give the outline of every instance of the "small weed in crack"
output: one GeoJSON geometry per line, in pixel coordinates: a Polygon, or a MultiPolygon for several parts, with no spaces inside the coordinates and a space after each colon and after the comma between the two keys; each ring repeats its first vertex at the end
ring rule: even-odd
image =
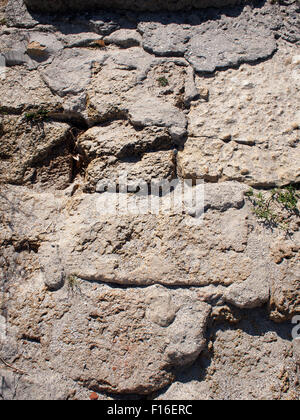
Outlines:
{"type": "Polygon", "coordinates": [[[277,227],[284,230],[289,230],[289,224],[291,216],[299,216],[298,202],[300,195],[295,186],[290,185],[282,188],[276,188],[265,193],[260,192],[256,193],[251,189],[247,192],[245,194],[248,198],[253,206],[253,212],[259,220],[270,227],[277,227]]]}
{"type": "Polygon", "coordinates": [[[29,112],[25,114],[25,118],[27,122],[36,123],[40,123],[46,120],[48,116],[49,113],[50,112],[43,108],[33,112],[29,112]]]}
{"type": "Polygon", "coordinates": [[[161,87],[165,87],[169,86],[169,82],[166,77],[159,77],[157,80],[158,82],[161,87]]]}
{"type": "Polygon", "coordinates": [[[79,293],[81,296],[82,294],[77,276],[73,274],[72,274],[67,277],[67,281],[68,293],[69,295],[74,296],[74,294],[79,293]]]}

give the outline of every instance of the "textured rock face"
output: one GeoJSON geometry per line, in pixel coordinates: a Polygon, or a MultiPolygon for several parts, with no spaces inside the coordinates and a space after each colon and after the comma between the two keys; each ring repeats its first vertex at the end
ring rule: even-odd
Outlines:
{"type": "Polygon", "coordinates": [[[33,178],[38,182],[47,184],[50,180],[49,177],[53,178],[54,183],[60,178],[61,188],[67,187],[71,178],[71,159],[70,150],[68,150],[68,143],[67,134],[69,129],[69,125],[61,123],[44,124],[42,132],[38,126],[33,126],[23,118],[4,116],[2,119],[2,139],[0,153],[2,158],[0,164],[1,172],[0,181],[16,184],[30,183],[33,178]],[[42,174],[47,170],[47,178],[42,174]],[[49,154],[52,154],[52,159],[49,159],[49,154]]]}
{"type": "Polygon", "coordinates": [[[253,400],[292,400],[297,399],[299,395],[297,369],[295,361],[296,352],[293,348],[290,338],[286,333],[287,325],[275,326],[269,321],[264,320],[264,313],[261,309],[244,315],[242,321],[237,325],[220,324],[210,330],[210,339],[208,350],[204,352],[192,369],[183,371],[179,374],[178,381],[175,381],[167,391],[157,397],[158,400],[171,399],[198,400],[199,394],[203,400],[238,400],[242,399],[253,400]],[[205,376],[206,380],[199,382],[198,378],[205,376]]]}
{"type": "Polygon", "coordinates": [[[59,12],[57,11],[69,12],[72,10],[92,10],[96,8],[115,8],[120,9],[145,11],[146,10],[150,11],[165,10],[179,10],[189,8],[196,8],[219,7],[230,5],[240,4],[241,0],[159,0],[113,0],[108,3],[104,0],[85,0],[84,2],[77,0],[66,0],[64,1],[58,0],[54,2],[50,0],[25,0],[25,4],[31,9],[36,11],[59,12]]]}
{"type": "MultiPolygon", "coordinates": [[[[24,342],[24,348],[20,352],[26,351],[30,342],[41,343],[36,347],[40,357],[49,361],[40,367],[41,371],[47,365],[59,373],[68,375],[72,380],[100,391],[107,391],[115,393],[137,393],[142,394],[157,390],[171,382],[173,377],[171,370],[173,366],[178,366],[193,362],[205,346],[204,333],[210,306],[198,300],[196,293],[187,291],[170,292],[162,287],[155,286],[142,290],[137,289],[117,290],[107,286],[95,286],[91,288],[87,285],[76,284],[72,289],[66,285],[65,289],[51,296],[45,293],[42,280],[36,277],[34,289],[22,290],[22,295],[15,313],[11,313],[9,323],[18,330],[24,342]],[[44,320],[42,330],[38,327],[39,321],[47,311],[50,317],[44,320]],[[32,311],[24,311],[30,300],[32,304],[32,311]],[[18,310],[23,314],[24,318],[18,317],[18,310]]],[[[15,293],[20,293],[17,287],[15,293]]]]}
{"type": "MultiPolygon", "coordinates": [[[[296,339],[292,345],[292,319],[300,313],[299,254],[300,111],[299,104],[299,3],[238,7],[234,8],[152,13],[107,11],[91,11],[87,14],[50,16],[29,13],[22,0],[9,1],[0,28],[0,58],[6,62],[0,74],[0,282],[0,399],[88,399],[92,390],[102,399],[136,398],[161,399],[299,399],[299,353],[296,339]],[[272,203],[273,188],[294,185],[293,198],[280,195],[277,204],[272,203]],[[198,201],[180,200],[187,184],[198,201]],[[278,213],[279,222],[268,220],[273,211],[278,213]],[[259,200],[267,200],[268,208],[260,209],[259,200]],[[172,190],[166,190],[167,182],[172,182],[172,190]]],[[[186,7],[188,2],[167,2],[168,7],[186,7]]],[[[36,4],[60,8],[63,2],[44,2],[36,4]]],[[[151,3],[135,2],[142,8],[151,3]]],[[[194,1],[193,6],[208,4],[194,1]]]]}
{"type": "MultiPolygon", "coordinates": [[[[297,100],[295,104],[294,98],[299,98],[299,75],[298,66],[292,56],[287,49],[285,53],[279,51],[273,59],[253,67],[241,66],[237,71],[220,72],[215,78],[205,80],[204,85],[209,92],[209,108],[206,102],[194,104],[189,114],[189,139],[179,157],[179,168],[183,176],[201,178],[215,182],[219,180],[235,180],[245,182],[250,185],[261,187],[271,187],[277,185],[300,181],[299,165],[300,157],[298,148],[300,108],[297,100]],[[291,82],[288,87],[287,80],[291,82]]],[[[203,86],[203,81],[199,79],[199,88],[203,86]]]]}

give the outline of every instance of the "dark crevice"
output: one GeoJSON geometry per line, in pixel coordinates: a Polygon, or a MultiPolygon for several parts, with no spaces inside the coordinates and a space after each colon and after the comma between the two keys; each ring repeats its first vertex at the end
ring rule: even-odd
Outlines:
{"type": "MultiPolygon", "coordinates": [[[[77,137],[85,131],[86,127],[85,125],[83,130],[82,124],[74,124],[64,137],[60,139],[59,143],[51,147],[38,156],[35,157],[27,167],[24,176],[25,177],[27,173],[31,173],[30,177],[16,182],[8,182],[12,185],[25,185],[29,187],[32,187],[36,185],[43,189],[54,188],[58,190],[63,190],[71,184],[79,174],[83,175],[85,167],[87,164],[86,159],[77,148],[77,137]]],[[[38,122],[41,126],[41,130],[43,130],[44,121],[38,122]]]]}
{"type": "Polygon", "coordinates": [[[22,115],[23,111],[22,109],[8,107],[4,106],[0,106],[0,117],[7,116],[11,115],[16,116],[22,115]]]}
{"type": "MultiPolygon", "coordinates": [[[[210,283],[199,285],[200,284],[190,282],[188,285],[184,282],[181,283],[179,282],[175,285],[166,284],[162,282],[154,281],[150,281],[146,284],[129,283],[131,281],[126,282],[125,278],[119,279],[117,278],[113,279],[109,279],[102,275],[98,277],[87,277],[79,276],[75,275],[79,280],[87,282],[93,284],[104,285],[108,286],[113,289],[120,289],[124,290],[131,289],[144,289],[154,285],[158,285],[162,286],[167,289],[171,290],[188,289],[200,289],[208,286],[212,284],[210,283]]],[[[226,287],[221,283],[213,285],[217,287],[220,286],[226,287]]]]}
{"type": "Polygon", "coordinates": [[[40,245],[41,244],[36,241],[31,241],[27,239],[25,240],[24,240],[20,243],[16,245],[14,245],[15,251],[18,253],[22,253],[20,252],[26,251],[30,253],[32,252],[36,254],[38,253],[40,245]]]}
{"type": "Polygon", "coordinates": [[[12,246],[14,249],[16,253],[29,252],[29,253],[33,252],[33,253],[37,254],[39,250],[40,244],[38,241],[35,241],[27,239],[20,240],[14,239],[15,240],[10,239],[12,240],[6,240],[2,242],[1,241],[1,246],[5,248],[12,246]]]}
{"type": "Polygon", "coordinates": [[[25,334],[23,335],[22,335],[21,339],[27,342],[35,344],[41,344],[41,339],[39,337],[35,337],[29,336],[25,334]]]}

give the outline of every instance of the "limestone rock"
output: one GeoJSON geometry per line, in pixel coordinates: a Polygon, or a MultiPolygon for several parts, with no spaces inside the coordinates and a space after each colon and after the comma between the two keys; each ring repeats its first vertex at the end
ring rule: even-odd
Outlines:
{"type": "Polygon", "coordinates": [[[300,37],[298,29],[299,25],[299,5],[297,1],[293,2],[290,3],[289,6],[285,11],[285,15],[283,21],[283,25],[281,26],[279,30],[279,34],[281,37],[289,42],[295,43],[298,42],[300,37]]]}
{"type": "MultiPolygon", "coordinates": [[[[202,90],[198,90],[195,84],[195,75],[194,70],[189,68],[187,71],[187,75],[185,83],[185,103],[188,107],[191,103],[191,102],[196,100],[200,97],[203,97],[203,92],[200,91],[202,90]]],[[[204,95],[205,98],[208,99],[208,95],[204,95]]]]}
{"type": "Polygon", "coordinates": [[[267,187],[282,186],[294,183],[299,182],[298,161],[298,153],[295,160],[295,149],[287,147],[285,152],[264,150],[258,147],[253,147],[245,145],[239,145],[233,142],[225,143],[221,140],[200,137],[198,138],[189,138],[183,151],[179,152],[178,160],[179,168],[179,173],[185,178],[202,179],[209,182],[230,181],[228,180],[243,182],[254,187],[267,187]]]}
{"type": "Polygon", "coordinates": [[[278,325],[264,318],[265,311],[262,309],[247,311],[247,315],[237,326],[229,326],[225,323],[219,324],[212,328],[208,333],[211,338],[207,349],[202,354],[192,368],[182,370],[172,385],[161,393],[156,394],[155,399],[160,400],[210,400],[214,401],[230,399],[237,400],[298,400],[298,385],[299,375],[296,370],[293,356],[293,347],[290,335],[290,324],[278,325]]]}
{"type": "Polygon", "coordinates": [[[96,45],[95,43],[102,41],[102,36],[100,36],[96,33],[92,32],[85,32],[84,33],[85,29],[78,33],[72,33],[72,29],[70,27],[70,33],[65,34],[63,33],[58,33],[57,35],[60,41],[66,46],[72,48],[88,47],[92,47],[96,45]]]}
{"type": "MultiPolygon", "coordinates": [[[[215,182],[219,180],[236,180],[255,186],[265,187],[299,182],[299,157],[298,130],[292,128],[292,121],[296,123],[299,111],[297,105],[290,101],[291,95],[295,98],[299,97],[299,87],[296,83],[290,84],[286,74],[287,69],[284,60],[290,56],[290,49],[283,50],[269,62],[252,67],[245,65],[238,70],[218,73],[215,78],[206,80],[206,85],[210,92],[209,103],[200,101],[192,107],[189,117],[189,138],[184,151],[179,154],[179,167],[183,176],[191,176],[215,182]],[[222,118],[225,112],[227,118],[222,118]],[[263,76],[257,78],[258,73],[263,76]]],[[[202,80],[198,79],[198,85],[203,84],[202,80]]]]}
{"type": "Polygon", "coordinates": [[[298,314],[300,309],[299,275],[299,251],[295,258],[290,261],[285,261],[280,268],[282,274],[281,278],[274,280],[272,285],[270,302],[271,318],[276,322],[280,322],[292,319],[293,316],[298,314]]]}
{"type": "Polygon", "coordinates": [[[171,299],[171,295],[165,291],[161,288],[154,288],[147,296],[147,304],[149,305],[146,312],[146,317],[154,323],[162,327],[168,327],[174,320],[176,316],[176,313],[178,309],[174,304],[171,299]]]}
{"type": "Polygon", "coordinates": [[[4,23],[6,23],[5,20],[5,9],[7,4],[7,0],[1,0],[0,5],[0,18],[3,26],[4,23]]]}
{"type": "Polygon", "coordinates": [[[14,68],[16,67],[6,68],[5,75],[5,83],[0,83],[1,105],[1,117],[11,110],[18,113],[35,108],[54,108],[60,106],[60,99],[54,96],[49,88],[45,85],[37,71],[30,71],[22,67],[14,68]],[[15,89],[17,85],[19,89],[15,89]]]}
{"type": "MultiPolygon", "coordinates": [[[[51,401],[82,400],[88,400],[91,393],[91,391],[82,388],[75,382],[66,378],[63,375],[39,369],[25,375],[21,375],[10,370],[5,370],[1,370],[1,375],[7,385],[2,391],[3,400],[7,400],[38,401],[50,400],[51,401]]],[[[105,399],[104,396],[99,396],[99,399],[105,399]]]]}
{"type": "Polygon", "coordinates": [[[30,69],[34,69],[34,65],[30,57],[26,53],[26,45],[27,43],[25,34],[18,30],[7,29],[1,33],[0,48],[1,52],[4,57],[6,66],[9,67],[27,65],[30,69]]]}
{"type": "Polygon", "coordinates": [[[148,151],[152,151],[164,149],[170,149],[175,146],[168,133],[168,129],[157,127],[147,127],[142,130],[136,130],[129,124],[123,121],[116,121],[102,126],[96,126],[86,131],[78,138],[77,143],[78,146],[89,160],[102,156],[114,156],[120,159],[128,157],[138,156],[148,151]]]}
{"type": "Polygon", "coordinates": [[[87,90],[87,109],[85,118],[93,125],[111,119],[120,118],[128,115],[128,111],[129,103],[136,100],[136,97],[143,95],[143,91],[139,85],[141,79],[145,78],[147,72],[151,65],[153,58],[138,47],[133,47],[127,50],[116,51],[109,55],[106,55],[103,64],[100,68],[95,67],[95,71],[87,90]]]}
{"type": "MultiPolygon", "coordinates": [[[[291,339],[295,318],[300,313],[299,288],[299,153],[299,4],[294,0],[273,4],[241,5],[231,8],[196,8],[229,4],[231,0],[130,1],[70,1],[27,0],[28,10],[22,0],[0,1],[0,375],[0,399],[88,399],[113,400],[150,398],[221,399],[299,399],[298,351],[291,339]],[[294,184],[293,210],[284,210],[290,221],[287,232],[266,223],[254,213],[252,200],[245,192],[252,186],[262,189],[294,184]],[[110,10],[87,10],[92,6],[104,6],[110,10]],[[134,9],[119,12],[115,7],[134,9]]],[[[271,191],[261,191],[267,198],[271,191]]]]}
{"type": "Polygon", "coordinates": [[[50,61],[53,59],[55,55],[59,53],[63,48],[63,44],[57,39],[55,35],[51,34],[45,34],[37,32],[32,32],[28,37],[27,54],[34,60],[43,62],[50,61]]]}
{"type": "MultiPolygon", "coordinates": [[[[43,122],[43,130],[42,132],[38,124],[31,123],[26,120],[26,116],[20,118],[3,116],[1,125],[2,131],[0,139],[0,154],[2,158],[0,163],[1,171],[1,181],[17,184],[35,183],[34,179],[43,182],[40,176],[43,178],[42,171],[43,165],[49,168],[48,177],[53,169],[54,172],[52,176],[59,177],[65,176],[63,183],[69,184],[70,178],[71,163],[68,157],[68,152],[64,144],[66,140],[69,128],[68,124],[59,123],[43,122]],[[57,157],[62,165],[60,169],[66,173],[55,171],[55,167],[51,168],[51,164],[57,157]],[[57,148],[62,148],[61,153],[67,157],[62,160],[60,156],[57,156],[57,148]],[[52,159],[48,157],[52,153],[52,159]]],[[[49,181],[49,178],[44,181],[49,181]]],[[[59,164],[57,160],[56,165],[59,164]]]]}
{"type": "MultiPolygon", "coordinates": [[[[249,235],[246,209],[230,208],[222,214],[216,210],[208,210],[202,224],[191,224],[193,217],[162,206],[169,202],[168,194],[161,197],[151,197],[154,206],[151,214],[149,204],[143,206],[139,214],[128,212],[126,201],[124,207],[110,209],[107,213],[102,206],[107,202],[107,196],[99,194],[86,194],[78,193],[67,207],[64,195],[60,198],[26,190],[27,201],[33,205],[27,211],[34,216],[24,221],[21,213],[17,218],[13,216],[12,209],[3,203],[7,209],[6,216],[7,223],[14,218],[16,234],[20,228],[23,237],[37,238],[44,235],[45,224],[41,224],[41,231],[35,223],[41,219],[55,231],[59,231],[59,237],[51,240],[59,245],[60,255],[66,273],[73,273],[79,278],[91,281],[101,281],[135,285],[143,285],[161,283],[167,285],[204,286],[212,284],[226,286],[248,278],[255,269],[256,254],[268,256],[265,251],[267,238],[261,237],[253,247],[249,235]],[[66,208],[60,217],[55,210],[50,221],[47,208],[44,213],[39,201],[45,199],[55,208],[66,208]]],[[[17,206],[21,205],[15,191],[15,187],[4,194],[17,206]]],[[[127,197],[121,194],[120,200],[127,197]]]]}
{"type": "Polygon", "coordinates": [[[225,182],[223,183],[210,185],[208,188],[205,188],[205,209],[213,209],[221,211],[225,211],[232,207],[237,208],[243,208],[245,201],[244,196],[244,192],[249,189],[247,187],[243,188],[240,183],[232,182],[225,182]]]}
{"type": "Polygon", "coordinates": [[[35,41],[28,43],[27,50],[28,54],[33,56],[36,57],[41,57],[45,55],[45,53],[46,47],[43,46],[36,41],[35,41]]]}
{"type": "Polygon", "coordinates": [[[137,183],[145,183],[150,184],[152,180],[157,182],[161,181],[172,180],[175,176],[175,156],[173,151],[160,151],[156,152],[147,153],[140,158],[134,157],[119,160],[112,158],[96,158],[87,167],[85,175],[85,190],[92,192],[96,191],[100,192],[104,191],[105,182],[109,184],[114,183],[119,186],[131,188],[134,193],[137,183]]]}
{"type": "Polygon", "coordinates": [[[75,381],[91,389],[116,393],[127,393],[148,394],[165,386],[172,380],[172,370],[178,366],[193,362],[202,351],[205,343],[204,335],[210,308],[207,304],[198,302],[195,293],[183,290],[172,291],[156,286],[142,290],[116,290],[108,286],[98,285],[94,287],[88,284],[80,283],[80,291],[68,295],[67,286],[51,296],[40,285],[35,293],[27,286],[20,295],[20,289],[16,287],[15,292],[19,294],[17,308],[9,310],[8,321],[13,331],[24,338],[22,345],[26,348],[26,337],[34,338],[40,342],[38,353],[41,363],[39,367],[47,370],[51,368],[62,375],[66,374],[75,381]],[[157,299],[163,294],[172,304],[177,306],[177,311],[171,323],[168,313],[162,327],[145,315],[149,300],[157,299]],[[48,362],[41,362],[46,358],[48,362]]]}
{"type": "Polygon", "coordinates": [[[105,42],[109,44],[113,44],[124,48],[128,48],[140,45],[142,40],[142,38],[140,34],[134,30],[126,29],[121,29],[114,32],[110,35],[104,38],[105,42]]]}
{"type": "Polygon", "coordinates": [[[92,63],[95,62],[102,63],[105,59],[105,53],[99,50],[95,51],[84,50],[73,48],[64,50],[54,58],[53,62],[42,72],[42,77],[51,90],[60,96],[65,96],[69,94],[76,95],[84,92],[88,85],[91,78],[92,63]]]}
{"type": "Polygon", "coordinates": [[[193,36],[188,50],[185,55],[186,59],[191,63],[197,72],[202,73],[212,72],[216,70],[231,66],[236,66],[244,62],[254,62],[260,59],[268,57],[272,55],[276,49],[276,44],[272,34],[264,32],[255,28],[252,32],[248,31],[243,32],[225,31],[217,31],[213,33],[210,32],[193,36]]]}
{"type": "MultiPolygon", "coordinates": [[[[92,281],[100,280],[122,284],[147,284],[160,283],[168,285],[207,285],[211,283],[228,285],[236,281],[240,278],[246,279],[251,273],[252,264],[247,254],[241,257],[240,252],[246,248],[247,240],[247,226],[244,213],[233,210],[215,220],[213,230],[209,225],[209,220],[215,218],[213,212],[200,229],[197,225],[191,228],[188,222],[189,216],[184,220],[180,214],[173,217],[167,213],[158,216],[147,214],[149,210],[147,206],[140,216],[127,214],[127,205],[119,209],[117,213],[105,213],[103,207],[108,197],[103,197],[95,195],[82,202],[65,227],[61,245],[66,263],[77,276],[92,281]],[[88,205],[89,222],[82,226],[80,213],[85,214],[88,205]],[[176,243],[182,251],[181,257],[174,247],[176,243]],[[99,225],[99,217],[104,212],[102,219],[103,226],[99,225]],[[120,220],[112,218],[112,214],[119,214],[120,220]],[[146,226],[151,234],[143,232],[146,226]],[[119,222],[124,226],[120,232],[119,222]],[[173,223],[170,227],[170,216],[173,223]],[[199,244],[194,248],[191,244],[199,244]],[[101,249],[102,256],[98,257],[101,249]],[[92,236],[88,233],[93,230],[92,236]],[[156,240],[157,234],[160,239],[156,240]]],[[[167,196],[162,201],[162,206],[167,196]]]]}
{"type": "MultiPolygon", "coordinates": [[[[89,27],[95,32],[99,35],[103,36],[107,36],[111,34],[113,32],[119,29],[120,29],[120,24],[118,22],[118,15],[110,13],[110,11],[105,12],[105,10],[103,10],[98,13],[94,13],[89,21],[89,27]]],[[[80,23],[86,23],[86,19],[82,19],[80,23]]]]}
{"type": "Polygon", "coordinates": [[[151,97],[147,97],[132,103],[129,107],[129,118],[132,124],[137,127],[145,127],[150,126],[167,127],[172,138],[179,143],[187,133],[186,128],[187,123],[185,115],[183,114],[176,108],[159,101],[151,97]]]}
{"type": "Polygon", "coordinates": [[[15,27],[27,28],[31,28],[35,27],[39,22],[33,18],[31,13],[29,13],[23,0],[8,0],[6,6],[5,15],[8,26],[15,27]]]}
{"type": "Polygon", "coordinates": [[[64,269],[59,254],[59,250],[55,244],[44,244],[39,250],[39,257],[40,265],[44,280],[45,284],[49,290],[53,291],[57,290],[62,287],[64,283],[65,277],[64,269]]]}
{"type": "Polygon", "coordinates": [[[186,63],[180,59],[175,63],[167,59],[157,59],[139,48],[133,46],[132,48],[111,53],[100,68],[95,70],[88,91],[87,110],[82,114],[91,126],[112,119],[121,118],[129,119],[134,126],[141,127],[154,126],[168,128],[171,135],[175,141],[180,142],[186,134],[186,117],[183,111],[185,103],[189,104],[197,95],[197,91],[193,77],[186,69],[186,63]],[[187,84],[187,96],[183,95],[187,84]]]}
{"type": "Polygon", "coordinates": [[[103,181],[114,182],[119,185],[119,178],[126,177],[129,184],[141,181],[148,183],[153,179],[161,180],[168,179],[170,180],[175,177],[175,155],[173,150],[166,151],[173,148],[174,144],[168,133],[167,129],[156,127],[150,127],[143,130],[137,130],[122,121],[118,121],[108,125],[100,126],[96,126],[86,131],[83,135],[78,138],[77,146],[89,162],[86,171],[85,182],[87,191],[101,190],[96,186],[103,181]]]}
{"type": "Polygon", "coordinates": [[[300,362],[300,342],[299,338],[297,338],[293,340],[293,347],[296,360],[299,366],[300,362]]]}
{"type": "MultiPolygon", "coordinates": [[[[291,259],[295,257],[299,251],[299,244],[294,240],[283,240],[283,238],[280,238],[280,240],[278,240],[272,244],[271,249],[271,254],[275,263],[278,264],[291,259]]],[[[298,235],[297,234],[296,239],[298,235]]]]}
{"type": "MultiPolygon", "coordinates": [[[[238,70],[233,70],[217,73],[214,79],[206,79],[205,84],[210,91],[209,104],[200,103],[193,107],[189,117],[190,123],[189,132],[190,136],[223,139],[226,133],[231,135],[230,139],[241,144],[247,143],[247,140],[252,139],[255,144],[261,147],[265,145],[272,150],[287,145],[292,146],[293,139],[297,137],[297,133],[291,130],[292,121],[297,122],[298,110],[297,104],[295,110],[290,100],[291,96],[295,98],[299,97],[299,86],[295,82],[291,87],[286,76],[287,69],[292,69],[293,65],[286,63],[293,58],[293,48],[283,48],[272,60],[255,66],[242,65],[238,70]],[[222,118],[222,112],[226,112],[226,119],[222,118]],[[207,125],[207,119],[212,121],[207,125]],[[279,139],[285,137],[285,142],[279,139]]],[[[200,88],[204,80],[196,78],[200,88]]]]}
{"type": "Polygon", "coordinates": [[[151,23],[149,24],[141,24],[137,27],[143,34],[143,47],[145,50],[158,56],[183,56],[187,48],[187,44],[192,34],[189,31],[189,26],[185,27],[180,26],[175,24],[165,25],[157,23],[151,23]]]}
{"type": "Polygon", "coordinates": [[[249,309],[261,306],[269,301],[270,293],[270,277],[272,277],[272,270],[263,263],[257,262],[258,267],[257,267],[254,274],[248,278],[245,282],[241,283],[237,283],[230,286],[225,293],[225,300],[230,303],[240,308],[245,309],[243,308],[249,309]]]}

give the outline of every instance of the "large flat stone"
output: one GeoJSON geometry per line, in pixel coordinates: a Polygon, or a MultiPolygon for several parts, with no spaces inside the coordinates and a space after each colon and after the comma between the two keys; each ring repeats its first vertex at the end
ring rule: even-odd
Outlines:
{"type": "Polygon", "coordinates": [[[156,127],[147,127],[142,130],[137,130],[127,122],[121,120],[99,126],[92,127],[83,133],[77,140],[78,147],[89,160],[99,157],[108,156],[113,156],[119,159],[137,156],[150,151],[165,150],[174,148],[174,144],[166,128],[156,127]]]}
{"type": "Polygon", "coordinates": [[[181,176],[185,178],[202,179],[209,182],[236,181],[243,182],[251,186],[258,187],[267,187],[282,186],[294,183],[299,182],[300,178],[299,169],[299,153],[292,149],[287,148],[286,152],[263,150],[257,147],[235,144],[234,142],[226,143],[220,140],[213,140],[209,138],[201,137],[203,138],[190,138],[187,142],[183,151],[179,152],[178,165],[181,176]]]}
{"type": "MultiPolygon", "coordinates": [[[[18,353],[22,359],[22,368],[29,371],[31,362],[25,356],[30,347],[36,347],[35,357],[39,364],[39,370],[48,372],[52,370],[91,390],[130,394],[149,394],[171,383],[174,377],[174,369],[190,364],[199,356],[205,345],[205,334],[210,308],[208,304],[199,301],[196,292],[185,290],[169,290],[160,286],[154,286],[144,289],[117,289],[104,285],[93,285],[78,282],[71,288],[66,281],[65,288],[52,295],[46,291],[40,279],[36,276],[35,281],[14,289],[18,304],[9,307],[7,320],[9,327],[11,341],[18,341],[20,345],[18,353]]],[[[1,353],[7,359],[12,347],[7,346],[5,350],[0,344],[1,353]]]]}
{"type": "Polygon", "coordinates": [[[186,54],[184,55],[198,73],[210,73],[218,69],[229,67],[234,67],[244,62],[254,62],[272,55],[277,49],[273,35],[269,31],[265,31],[264,28],[259,29],[250,27],[245,30],[236,30],[226,31],[221,29],[217,30],[213,30],[200,34],[196,34],[191,38],[190,45],[185,48],[186,54]]]}
{"type": "Polygon", "coordinates": [[[252,66],[244,64],[239,69],[223,71],[216,74],[214,78],[206,78],[196,77],[197,90],[206,89],[209,93],[208,101],[201,100],[193,104],[189,116],[189,138],[183,151],[179,153],[179,170],[183,177],[199,178],[214,182],[226,180],[234,180],[255,186],[268,187],[285,185],[299,182],[300,178],[299,168],[300,164],[299,133],[300,121],[299,92],[300,88],[296,56],[297,48],[285,46],[269,61],[252,66]]]}
{"type": "Polygon", "coordinates": [[[295,358],[299,352],[300,339],[291,344],[291,324],[276,325],[269,320],[265,319],[265,311],[262,309],[254,311],[247,311],[247,315],[236,325],[229,326],[224,322],[213,327],[209,334],[211,338],[208,348],[201,356],[192,368],[182,370],[176,381],[166,390],[159,394],[157,400],[186,400],[186,404],[191,400],[209,400],[213,401],[220,400],[297,400],[299,393],[298,388],[299,374],[293,358],[293,343],[295,358]]]}
{"type": "Polygon", "coordinates": [[[175,163],[175,155],[173,151],[158,151],[144,154],[141,158],[135,157],[127,158],[119,160],[111,157],[102,157],[94,159],[88,166],[85,172],[85,190],[92,192],[96,191],[103,192],[105,181],[119,185],[124,183],[124,181],[119,181],[126,177],[129,186],[135,191],[134,186],[139,182],[150,184],[152,180],[157,182],[160,181],[172,180],[176,176],[175,163]]]}
{"type": "Polygon", "coordinates": [[[1,118],[0,125],[2,132],[0,139],[0,167],[1,173],[0,178],[1,182],[17,184],[29,184],[40,181],[47,184],[52,176],[54,183],[58,186],[57,182],[60,177],[60,187],[66,187],[70,181],[71,163],[67,148],[67,134],[70,127],[68,124],[62,123],[42,122],[42,126],[26,121],[26,117],[20,118],[6,116],[1,118]],[[56,158],[59,160],[52,168],[51,160],[56,158]],[[43,173],[43,168],[44,164],[48,169],[48,174],[43,173]],[[61,148],[60,153],[56,154],[57,148],[61,148]]]}

